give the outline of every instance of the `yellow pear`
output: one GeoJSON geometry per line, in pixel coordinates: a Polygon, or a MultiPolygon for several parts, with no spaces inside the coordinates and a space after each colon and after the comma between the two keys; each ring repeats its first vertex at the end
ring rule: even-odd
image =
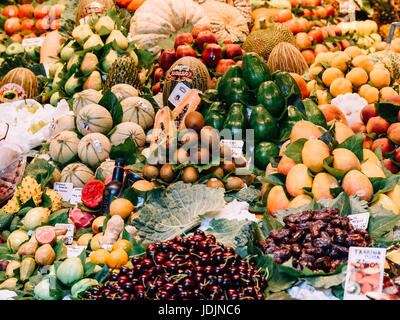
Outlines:
{"type": "Polygon", "coordinates": [[[393,211],[395,214],[399,214],[400,213],[399,208],[394,202],[391,198],[384,194],[379,194],[378,200],[374,202],[371,206],[372,207],[380,205],[382,205],[385,209],[393,211]]]}
{"type": "Polygon", "coordinates": [[[297,164],[290,170],[286,178],[286,188],[288,192],[291,196],[295,197],[299,195],[305,194],[303,188],[307,187],[311,188],[313,180],[311,176],[309,176],[308,171],[308,167],[303,164],[297,164]]]}
{"type": "Polygon", "coordinates": [[[380,177],[385,178],[386,176],[382,169],[375,163],[372,161],[367,161],[361,164],[361,172],[365,174],[367,176],[371,178],[376,177],[380,177]]]}
{"type": "Polygon", "coordinates": [[[338,188],[339,184],[336,178],[333,176],[327,173],[318,173],[314,178],[312,188],[312,192],[314,196],[317,201],[323,198],[333,199],[332,194],[331,196],[330,189],[333,188],[338,188]]]}
{"type": "Polygon", "coordinates": [[[308,195],[302,194],[304,195],[300,195],[294,198],[290,201],[289,208],[298,208],[302,206],[311,202],[312,202],[312,198],[308,195]]]}
{"type": "Polygon", "coordinates": [[[330,156],[330,152],[329,148],[323,141],[319,140],[308,140],[304,145],[302,152],[302,161],[304,165],[314,173],[322,172],[324,170],[323,165],[323,161],[325,158],[330,156]]]}
{"type": "Polygon", "coordinates": [[[339,144],[343,142],[348,138],[354,134],[353,130],[348,126],[342,122],[337,122],[339,121],[335,122],[335,138],[338,142],[339,144]]]}

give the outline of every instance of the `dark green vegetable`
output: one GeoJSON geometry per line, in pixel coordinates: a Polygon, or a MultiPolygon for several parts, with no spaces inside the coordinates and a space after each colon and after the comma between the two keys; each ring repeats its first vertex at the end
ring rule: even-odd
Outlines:
{"type": "Polygon", "coordinates": [[[254,159],[256,167],[257,167],[262,170],[265,170],[269,163],[271,158],[278,157],[279,155],[279,149],[277,145],[271,142],[262,142],[258,144],[257,145],[254,152],[254,159]]]}
{"type": "Polygon", "coordinates": [[[243,59],[242,70],[243,78],[251,89],[256,90],[263,82],[271,80],[271,76],[270,71],[268,67],[263,58],[256,53],[251,52],[244,54],[243,59]]]}
{"type": "Polygon", "coordinates": [[[279,140],[282,141],[288,140],[290,136],[291,131],[295,124],[297,122],[301,120],[305,120],[305,117],[301,111],[295,107],[289,104],[288,108],[287,113],[280,123],[280,126],[281,130],[279,140]]]}
{"type": "Polygon", "coordinates": [[[277,85],[272,81],[266,81],[261,84],[258,90],[257,95],[257,104],[261,105],[275,117],[279,117],[282,113],[285,107],[285,99],[277,85]]]}
{"type": "Polygon", "coordinates": [[[297,99],[302,97],[302,93],[295,80],[289,73],[285,72],[278,71],[274,73],[273,72],[272,78],[273,80],[280,90],[285,99],[286,103],[286,105],[292,105],[296,100],[297,99]]]}
{"type": "Polygon", "coordinates": [[[220,79],[218,82],[218,87],[216,83],[215,89],[216,88],[217,89],[220,96],[220,97],[224,97],[224,93],[226,92],[229,80],[233,78],[241,78],[242,74],[241,68],[239,66],[235,65],[230,67],[220,79]]]}
{"type": "Polygon", "coordinates": [[[241,78],[237,77],[230,79],[227,84],[226,90],[224,90],[223,95],[223,99],[228,103],[226,104],[231,105],[236,102],[247,103],[251,100],[251,96],[245,81],[241,78]]]}
{"type": "Polygon", "coordinates": [[[315,124],[316,125],[321,126],[325,128],[327,128],[327,124],[326,119],[323,113],[319,108],[314,102],[314,101],[308,98],[302,101],[305,109],[306,115],[307,120],[315,124]]]}
{"type": "Polygon", "coordinates": [[[277,140],[279,133],[279,129],[277,125],[277,122],[272,116],[264,107],[260,105],[254,108],[251,115],[249,124],[249,128],[254,130],[254,138],[256,142],[262,141],[266,141],[277,140]]]}

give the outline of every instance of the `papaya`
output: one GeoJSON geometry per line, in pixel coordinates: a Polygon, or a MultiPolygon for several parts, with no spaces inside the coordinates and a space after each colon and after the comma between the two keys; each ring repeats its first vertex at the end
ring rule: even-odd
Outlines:
{"type": "Polygon", "coordinates": [[[177,131],[173,117],[172,113],[169,107],[164,107],[158,111],[155,117],[154,128],[152,134],[150,145],[150,152],[154,151],[158,146],[163,146],[168,147],[169,142],[177,136],[177,131]]]}
{"type": "Polygon", "coordinates": [[[196,111],[201,101],[199,94],[200,91],[196,89],[192,89],[179,103],[172,112],[173,119],[176,127],[179,132],[186,129],[185,122],[186,116],[191,112],[196,111]]]}

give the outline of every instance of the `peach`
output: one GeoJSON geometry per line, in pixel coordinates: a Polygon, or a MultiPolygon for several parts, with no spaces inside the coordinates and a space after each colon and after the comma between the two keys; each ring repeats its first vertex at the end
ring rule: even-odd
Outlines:
{"type": "Polygon", "coordinates": [[[330,152],[329,148],[323,141],[319,140],[308,140],[304,145],[302,152],[302,161],[304,165],[314,173],[322,172],[324,170],[323,165],[323,160],[330,156],[330,152]]]}
{"type": "Polygon", "coordinates": [[[390,125],[386,120],[379,116],[375,116],[377,117],[373,117],[368,120],[366,127],[368,133],[375,133],[378,135],[384,133],[386,133],[390,125]]]}
{"type": "Polygon", "coordinates": [[[270,191],[267,198],[267,208],[268,212],[272,215],[274,215],[276,211],[281,210],[287,209],[290,203],[282,186],[274,186],[270,191]]]}
{"type": "Polygon", "coordinates": [[[394,189],[387,193],[386,194],[400,209],[400,185],[396,185],[394,189]]]}
{"type": "Polygon", "coordinates": [[[331,175],[327,173],[321,172],[323,173],[318,173],[314,178],[312,188],[312,192],[314,196],[314,197],[317,201],[323,198],[333,199],[333,197],[330,192],[331,187],[332,188],[338,188],[339,184],[336,178],[331,175]]]}
{"type": "Polygon", "coordinates": [[[278,165],[278,173],[280,173],[286,175],[287,175],[292,167],[296,165],[296,162],[290,158],[284,155],[283,155],[278,165]]]}
{"type": "Polygon", "coordinates": [[[400,104],[400,96],[398,95],[395,95],[391,96],[387,98],[386,99],[385,101],[390,103],[399,104],[400,104]]]}
{"type": "Polygon", "coordinates": [[[395,157],[395,161],[400,162],[400,148],[397,148],[394,155],[395,157]]]}
{"type": "Polygon", "coordinates": [[[371,138],[369,138],[364,132],[363,135],[363,148],[367,149],[371,149],[372,147],[373,142],[371,138]]]}
{"type": "Polygon", "coordinates": [[[342,188],[351,196],[357,195],[361,199],[366,201],[370,201],[374,193],[372,184],[366,175],[357,170],[352,170],[347,173],[343,179],[342,184],[342,188]]]}
{"type": "Polygon", "coordinates": [[[297,164],[290,170],[286,178],[286,188],[288,192],[291,196],[295,197],[302,194],[306,194],[303,188],[307,187],[311,188],[313,180],[311,176],[309,176],[308,172],[308,168],[303,164],[297,164]]]}
{"type": "Polygon", "coordinates": [[[400,123],[394,123],[390,125],[387,131],[388,138],[393,142],[398,145],[400,144],[400,123]]]}
{"type": "Polygon", "coordinates": [[[355,133],[361,132],[366,133],[366,126],[361,122],[355,122],[351,124],[350,127],[353,131],[355,133]]]}
{"type": "Polygon", "coordinates": [[[384,159],[383,161],[386,168],[388,170],[392,173],[395,174],[399,171],[399,168],[394,164],[393,163],[390,159],[384,159]]]}
{"type": "Polygon", "coordinates": [[[337,169],[344,170],[348,170],[354,167],[360,169],[360,162],[356,155],[351,151],[347,149],[343,148],[338,148],[332,151],[332,153],[334,158],[333,161],[333,167],[337,169]]]}
{"type": "Polygon", "coordinates": [[[384,155],[394,150],[394,147],[390,140],[387,138],[380,138],[373,141],[373,142],[371,150],[374,151],[380,146],[381,148],[382,154],[384,155]]]}
{"type": "Polygon", "coordinates": [[[377,112],[374,105],[372,104],[370,104],[366,106],[361,110],[360,117],[361,121],[366,125],[368,121],[370,118],[378,116],[377,112]]]}

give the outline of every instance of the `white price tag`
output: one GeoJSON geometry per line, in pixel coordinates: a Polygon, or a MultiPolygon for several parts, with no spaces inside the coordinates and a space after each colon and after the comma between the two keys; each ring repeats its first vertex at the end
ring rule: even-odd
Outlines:
{"type": "Polygon", "coordinates": [[[100,247],[107,250],[111,250],[113,246],[114,245],[109,244],[105,244],[100,247]]]}
{"type": "Polygon", "coordinates": [[[80,203],[82,203],[81,199],[82,189],[83,188],[74,188],[71,194],[71,196],[70,203],[74,205],[80,203]]]}
{"type": "Polygon", "coordinates": [[[386,249],[382,248],[354,247],[349,247],[349,253],[344,295],[344,300],[368,300],[367,293],[382,294],[383,281],[384,265],[386,254],[386,249]]]}
{"type": "Polygon", "coordinates": [[[367,211],[366,213],[354,214],[348,216],[350,222],[354,228],[358,229],[362,229],[366,230],[368,226],[370,215],[367,211]]]}
{"type": "Polygon", "coordinates": [[[234,158],[238,158],[242,156],[242,151],[244,143],[244,141],[242,140],[227,140],[223,139],[222,141],[221,139],[221,144],[222,144],[226,145],[230,147],[232,151],[232,155],[234,158]]]}
{"type": "Polygon", "coordinates": [[[79,256],[82,252],[82,251],[86,249],[86,247],[84,246],[79,246],[67,245],[67,258],[75,257],[79,256]]]}
{"type": "Polygon", "coordinates": [[[35,38],[31,38],[23,39],[22,42],[22,46],[25,47],[27,46],[34,45],[41,47],[45,38],[46,37],[37,37],[35,38]]]}
{"type": "Polygon", "coordinates": [[[43,276],[43,274],[47,274],[49,272],[50,266],[51,265],[44,265],[46,266],[42,266],[40,269],[40,272],[43,276]]]}
{"type": "Polygon", "coordinates": [[[73,189],[73,184],[71,183],[67,183],[55,182],[54,185],[54,190],[60,194],[62,197],[64,199],[62,200],[67,202],[70,201],[73,189]]]}
{"type": "Polygon", "coordinates": [[[191,89],[187,86],[184,83],[180,82],[175,87],[168,99],[168,101],[176,107],[183,98],[189,93],[191,89]]]}
{"type": "Polygon", "coordinates": [[[55,227],[59,226],[66,227],[68,230],[66,234],[62,236],[64,244],[72,244],[73,240],[74,232],[75,232],[75,228],[74,224],[66,224],[59,223],[55,224],[55,227]]]}

